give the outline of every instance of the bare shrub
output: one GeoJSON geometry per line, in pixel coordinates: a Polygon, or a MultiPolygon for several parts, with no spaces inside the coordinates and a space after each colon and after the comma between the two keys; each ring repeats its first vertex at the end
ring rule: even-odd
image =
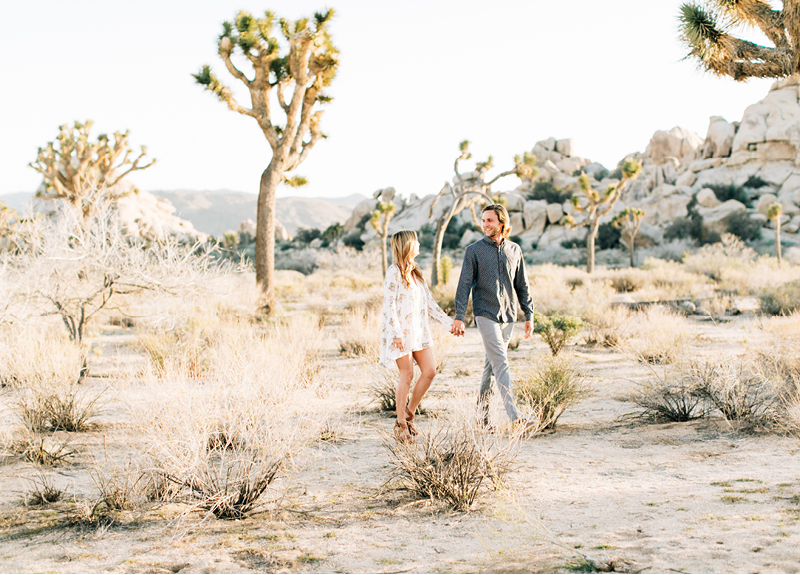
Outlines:
{"type": "Polygon", "coordinates": [[[40,506],[45,505],[59,501],[65,492],[61,489],[56,487],[54,482],[52,476],[40,472],[37,476],[29,480],[32,485],[31,490],[27,493],[26,500],[26,504],[32,506],[40,506]]]}
{"type": "Polygon", "coordinates": [[[71,446],[71,441],[70,437],[60,438],[53,434],[49,435],[30,432],[26,430],[21,437],[12,442],[11,447],[12,452],[19,454],[22,459],[31,463],[47,467],[54,467],[70,463],[76,452],[71,446]]]}
{"type": "Polygon", "coordinates": [[[143,478],[142,474],[130,459],[121,466],[114,462],[109,460],[107,454],[102,464],[96,462],[89,468],[89,474],[93,482],[100,493],[100,499],[107,509],[114,511],[132,508],[139,493],[139,486],[143,478]]]}
{"type": "Polygon", "coordinates": [[[350,313],[345,316],[339,331],[339,345],[340,353],[347,357],[361,357],[371,362],[378,362],[380,357],[379,343],[380,339],[380,310],[366,313],[350,313]]]}
{"type": "Polygon", "coordinates": [[[527,368],[515,381],[515,391],[518,401],[532,411],[527,421],[536,421],[537,425],[530,431],[534,433],[556,427],[557,421],[566,409],[589,396],[591,391],[584,376],[576,371],[572,359],[562,356],[544,356],[527,368]]]}
{"type": "Polygon", "coordinates": [[[704,305],[713,319],[720,320],[727,312],[730,307],[730,298],[725,295],[717,295],[705,301],[704,305]]]}
{"type": "Polygon", "coordinates": [[[662,364],[671,363],[681,356],[689,342],[696,337],[686,319],[678,314],[660,306],[655,306],[638,313],[634,322],[635,334],[623,348],[631,354],[642,363],[662,364]]]}
{"type": "Polygon", "coordinates": [[[584,335],[584,340],[586,344],[607,347],[618,347],[630,337],[631,329],[631,325],[634,317],[631,311],[624,307],[611,307],[603,313],[595,317],[589,318],[584,335]]]}
{"type": "Polygon", "coordinates": [[[784,382],[775,380],[764,373],[762,367],[745,358],[738,361],[721,361],[716,367],[716,377],[709,378],[702,389],[702,393],[713,406],[718,409],[735,430],[744,432],[771,428],[775,426],[780,417],[780,411],[786,391],[784,382]]]}
{"type": "Polygon", "coordinates": [[[14,408],[23,426],[33,433],[52,431],[60,431],[81,432],[91,430],[93,426],[90,420],[97,414],[98,403],[105,394],[105,390],[98,391],[75,384],[55,389],[43,387],[30,387],[20,391],[20,398],[14,403],[14,408]]]}
{"type": "Polygon", "coordinates": [[[768,288],[763,291],[760,296],[760,306],[763,313],[770,315],[790,315],[796,313],[800,308],[800,281],[792,281],[779,286],[775,288],[768,288]]]}
{"type": "Polygon", "coordinates": [[[416,497],[443,500],[458,510],[469,510],[485,484],[501,484],[506,475],[512,470],[517,452],[517,437],[503,440],[498,436],[477,430],[469,419],[435,423],[428,432],[418,437],[416,443],[398,442],[388,436],[384,437],[384,445],[389,453],[393,469],[393,475],[416,497]]]}
{"type": "MultiPolygon", "coordinates": [[[[399,379],[399,375],[397,371],[392,370],[381,367],[375,368],[372,380],[368,388],[368,392],[372,401],[376,401],[381,411],[388,413],[396,413],[397,409],[396,400],[396,391],[399,379]]],[[[413,394],[414,384],[419,374],[418,370],[415,366],[411,385],[409,389],[408,398],[413,394]]],[[[424,413],[425,410],[421,402],[417,409],[417,413],[424,413]]]]}
{"type": "Polygon", "coordinates": [[[659,372],[654,371],[648,379],[635,387],[630,399],[634,403],[644,408],[644,416],[663,421],[683,422],[705,417],[711,409],[707,402],[703,391],[709,380],[716,377],[716,366],[709,364],[700,364],[682,361],[672,368],[665,368],[659,372]]]}
{"type": "Polygon", "coordinates": [[[624,271],[619,271],[611,275],[610,282],[611,287],[618,293],[627,293],[641,290],[646,284],[646,273],[639,270],[626,270],[624,271]]]}

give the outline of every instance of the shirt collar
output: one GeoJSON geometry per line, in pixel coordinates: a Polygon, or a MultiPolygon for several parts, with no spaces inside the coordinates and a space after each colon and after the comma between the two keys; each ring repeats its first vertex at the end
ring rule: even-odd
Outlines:
{"type": "Polygon", "coordinates": [[[485,235],[484,235],[482,239],[483,241],[489,245],[499,248],[503,246],[505,241],[505,239],[498,245],[494,240],[489,237],[485,235]]]}

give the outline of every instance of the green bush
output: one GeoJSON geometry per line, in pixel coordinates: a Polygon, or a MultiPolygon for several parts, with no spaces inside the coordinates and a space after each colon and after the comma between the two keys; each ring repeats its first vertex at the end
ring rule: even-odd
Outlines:
{"type": "Polygon", "coordinates": [[[578,333],[578,332],[584,325],[580,317],[567,315],[555,314],[549,317],[535,312],[534,317],[534,333],[539,334],[548,346],[553,355],[557,355],[566,344],[569,339],[578,333]]]}
{"type": "Polygon", "coordinates": [[[315,228],[305,229],[307,228],[299,228],[297,231],[293,240],[298,243],[307,244],[316,239],[321,237],[322,233],[319,229],[315,228]]]}
{"type": "Polygon", "coordinates": [[[599,225],[595,245],[598,250],[605,250],[618,248],[621,237],[621,230],[613,226],[611,222],[607,222],[599,225]]]}
{"type": "Polygon", "coordinates": [[[760,177],[755,175],[751,175],[748,179],[743,185],[743,187],[748,188],[759,189],[770,184],[764,180],[760,177]]]}
{"type": "Polygon", "coordinates": [[[341,238],[343,234],[343,228],[342,224],[338,223],[334,223],[326,228],[321,234],[321,238],[325,247],[331,243],[341,238]]]}
{"type": "Polygon", "coordinates": [[[539,423],[536,427],[537,431],[555,427],[558,419],[565,409],[583,399],[589,395],[590,390],[583,375],[578,373],[569,359],[562,357],[548,356],[543,358],[527,370],[515,380],[515,392],[519,403],[526,406],[533,412],[528,420],[534,419],[539,423]]]}
{"type": "Polygon", "coordinates": [[[775,289],[769,289],[764,291],[760,297],[761,311],[766,314],[773,315],[789,315],[800,309],[800,280],[796,280],[784,284],[775,289]]]}
{"type": "Polygon", "coordinates": [[[715,195],[720,202],[724,202],[732,199],[740,202],[747,207],[752,207],[752,200],[749,195],[742,186],[728,185],[709,185],[708,188],[714,191],[715,195]]]}
{"type": "Polygon", "coordinates": [[[758,222],[751,219],[748,213],[744,210],[740,210],[730,215],[727,222],[727,231],[745,241],[757,240],[761,238],[761,227],[758,222]]]}
{"type": "Polygon", "coordinates": [[[441,258],[439,265],[440,275],[440,279],[442,284],[447,284],[449,280],[453,267],[453,261],[449,256],[445,256],[441,258]]]}
{"type": "Polygon", "coordinates": [[[562,204],[572,196],[571,192],[563,190],[554,186],[552,182],[548,181],[539,181],[534,186],[533,190],[528,195],[529,199],[534,200],[542,200],[548,203],[557,203],[562,204]]]}
{"type": "Polygon", "coordinates": [[[342,238],[343,244],[348,247],[352,247],[358,251],[363,251],[364,243],[360,236],[362,234],[356,230],[347,235],[342,238]]]}

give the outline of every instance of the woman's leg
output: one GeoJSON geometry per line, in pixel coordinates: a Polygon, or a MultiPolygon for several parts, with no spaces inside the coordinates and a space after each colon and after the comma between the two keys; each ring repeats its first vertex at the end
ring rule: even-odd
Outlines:
{"type": "Polygon", "coordinates": [[[396,360],[400,375],[398,386],[396,392],[396,404],[397,420],[405,423],[406,419],[405,409],[407,404],[409,391],[413,376],[413,362],[412,355],[410,353],[396,360]]]}
{"type": "Polygon", "coordinates": [[[425,394],[429,388],[436,373],[436,366],[434,357],[431,348],[425,349],[413,352],[413,356],[420,368],[421,373],[419,378],[415,385],[408,407],[409,412],[413,415],[425,394]]]}

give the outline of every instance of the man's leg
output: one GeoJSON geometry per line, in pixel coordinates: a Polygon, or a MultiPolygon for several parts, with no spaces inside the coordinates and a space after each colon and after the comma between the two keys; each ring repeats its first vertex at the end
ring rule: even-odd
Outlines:
{"type": "Polygon", "coordinates": [[[490,360],[488,354],[485,357],[485,365],[481,380],[478,401],[479,417],[483,424],[487,426],[489,425],[489,404],[492,393],[492,376],[493,374],[490,360]]]}
{"type": "Polygon", "coordinates": [[[475,320],[482,338],[487,357],[502,397],[504,406],[511,421],[515,421],[519,418],[511,385],[507,349],[513,329],[513,324],[499,324],[489,319],[478,316],[475,320]]]}

